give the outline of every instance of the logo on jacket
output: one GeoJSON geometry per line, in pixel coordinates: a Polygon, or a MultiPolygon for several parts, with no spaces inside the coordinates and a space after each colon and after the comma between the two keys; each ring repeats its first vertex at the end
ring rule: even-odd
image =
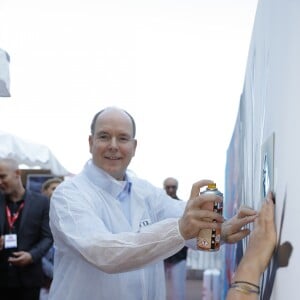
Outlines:
{"type": "Polygon", "coordinates": [[[144,227],[150,225],[151,224],[151,220],[149,219],[143,219],[145,220],[141,220],[139,225],[140,227],[144,227]]]}

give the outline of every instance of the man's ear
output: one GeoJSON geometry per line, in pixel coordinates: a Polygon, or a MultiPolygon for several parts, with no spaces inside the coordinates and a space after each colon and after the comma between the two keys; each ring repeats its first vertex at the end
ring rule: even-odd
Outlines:
{"type": "Polygon", "coordinates": [[[88,139],[89,143],[89,152],[92,153],[93,140],[93,136],[91,135],[90,134],[88,139]]]}
{"type": "Polygon", "coordinates": [[[21,177],[22,173],[21,175],[21,170],[20,169],[16,169],[15,172],[15,173],[17,177],[21,177]]]}
{"type": "Polygon", "coordinates": [[[135,156],[135,154],[137,146],[137,141],[135,138],[133,142],[134,142],[134,151],[132,156],[135,156]]]}

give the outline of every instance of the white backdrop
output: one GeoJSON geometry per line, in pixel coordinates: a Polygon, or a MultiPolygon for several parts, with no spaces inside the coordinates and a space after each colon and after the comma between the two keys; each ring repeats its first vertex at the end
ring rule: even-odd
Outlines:
{"type": "Polygon", "coordinates": [[[231,134],[242,88],[250,40],[257,0],[125,0],[53,0],[49,1],[31,0],[0,0],[0,46],[10,54],[11,98],[0,98],[0,129],[48,146],[67,169],[77,174],[90,156],[88,144],[89,126],[94,113],[108,105],[117,105],[126,109],[136,118],[138,149],[130,167],[136,173],[159,187],[167,176],[176,176],[179,181],[178,196],[188,200],[192,183],[202,178],[210,178],[216,181],[220,190],[224,190],[224,170],[227,144],[231,134]]]}
{"type": "MultiPolygon", "coordinates": [[[[276,193],[276,219],[279,243],[277,253],[281,260],[275,260],[275,255],[262,280],[263,292],[260,299],[283,300],[289,295],[295,300],[299,292],[298,283],[300,275],[299,263],[300,259],[300,239],[297,230],[300,224],[299,180],[300,160],[299,156],[300,150],[299,132],[300,128],[300,91],[299,87],[300,69],[300,1],[287,0],[261,0],[258,4],[247,65],[244,88],[234,134],[228,152],[228,168],[226,189],[228,198],[226,206],[234,210],[239,201],[259,208],[263,195],[263,187],[270,188],[276,193]],[[234,158],[231,153],[236,153],[234,158]]],[[[226,255],[233,255],[228,251],[226,255]]]]}

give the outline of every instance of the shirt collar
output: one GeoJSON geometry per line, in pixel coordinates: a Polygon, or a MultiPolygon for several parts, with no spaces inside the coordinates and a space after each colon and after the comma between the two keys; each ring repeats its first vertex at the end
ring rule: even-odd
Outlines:
{"type": "Polygon", "coordinates": [[[119,181],[114,178],[102,169],[96,166],[91,159],[86,163],[86,164],[83,171],[88,177],[95,185],[103,189],[110,194],[115,198],[119,196],[121,192],[125,191],[129,194],[131,190],[131,187],[132,183],[129,176],[128,176],[127,172],[126,172],[124,181],[119,181]]]}

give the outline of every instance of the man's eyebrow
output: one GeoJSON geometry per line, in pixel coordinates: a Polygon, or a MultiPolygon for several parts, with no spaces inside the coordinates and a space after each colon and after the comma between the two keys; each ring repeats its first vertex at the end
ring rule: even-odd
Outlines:
{"type": "MultiPolygon", "coordinates": [[[[116,135],[119,136],[124,136],[128,137],[133,138],[132,134],[123,132],[116,135]]],[[[101,130],[97,132],[96,131],[95,135],[104,134],[112,135],[107,131],[105,130],[101,130]]]]}

